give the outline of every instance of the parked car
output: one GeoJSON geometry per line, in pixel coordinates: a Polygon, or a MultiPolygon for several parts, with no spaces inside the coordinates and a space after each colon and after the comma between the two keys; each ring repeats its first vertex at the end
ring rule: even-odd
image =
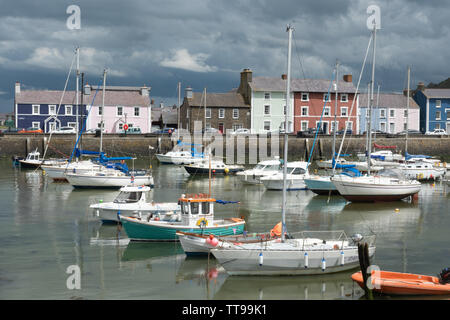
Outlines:
{"type": "Polygon", "coordinates": [[[22,129],[17,132],[19,133],[38,133],[42,134],[43,132],[43,130],[39,128],[30,127],[26,129],[22,129]]]}
{"type": "Polygon", "coordinates": [[[58,134],[74,134],[76,133],[76,129],[73,127],[68,126],[64,126],[52,131],[51,133],[58,134]]]}
{"type": "Polygon", "coordinates": [[[202,130],[202,133],[219,133],[220,135],[221,131],[215,128],[206,128],[202,130]]]}
{"type": "MultiPolygon", "coordinates": [[[[422,132],[418,130],[410,129],[408,129],[408,135],[421,134],[422,134],[422,132]]],[[[402,130],[404,131],[399,132],[398,135],[406,135],[406,130],[402,130]]]]}
{"type": "Polygon", "coordinates": [[[168,127],[166,128],[160,129],[153,132],[153,133],[158,134],[169,134],[169,135],[173,133],[175,129],[176,128],[172,128],[168,127]]]}
{"type": "Polygon", "coordinates": [[[243,135],[249,134],[251,133],[250,129],[243,128],[239,128],[239,129],[234,130],[236,131],[231,132],[231,135],[238,135],[245,134],[243,135]]]}
{"type": "MultiPolygon", "coordinates": [[[[340,129],[342,130],[339,130],[335,133],[338,135],[343,135],[344,133],[344,129],[340,129]]],[[[351,129],[347,129],[346,131],[346,135],[350,135],[352,134],[352,130],[351,129]]]]}
{"type": "Polygon", "coordinates": [[[430,132],[427,132],[424,134],[429,135],[447,135],[447,132],[443,129],[434,129],[434,130],[430,132]]]}
{"type": "Polygon", "coordinates": [[[132,128],[128,128],[125,132],[125,130],[122,130],[118,133],[125,134],[140,134],[142,133],[140,128],[138,127],[130,127],[132,128]]]}

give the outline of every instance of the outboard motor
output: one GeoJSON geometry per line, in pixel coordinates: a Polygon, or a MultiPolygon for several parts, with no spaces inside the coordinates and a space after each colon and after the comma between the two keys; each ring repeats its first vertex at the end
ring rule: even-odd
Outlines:
{"type": "Polygon", "coordinates": [[[439,275],[439,282],[442,284],[449,284],[450,282],[450,268],[444,268],[439,275]]]}

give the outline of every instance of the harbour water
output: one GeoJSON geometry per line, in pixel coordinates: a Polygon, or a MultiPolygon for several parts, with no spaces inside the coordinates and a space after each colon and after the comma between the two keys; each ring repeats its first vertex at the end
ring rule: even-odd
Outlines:
{"type": "MultiPolygon", "coordinates": [[[[275,277],[253,277],[229,276],[213,258],[186,258],[179,243],[130,243],[125,232],[118,225],[102,225],[94,216],[88,205],[96,202],[113,200],[118,191],[104,190],[76,190],[67,184],[53,182],[38,171],[13,168],[10,159],[0,160],[0,299],[108,299],[195,300],[214,299],[223,300],[258,299],[293,300],[316,299],[360,299],[364,292],[349,278],[353,271],[321,276],[275,277]],[[81,272],[80,289],[71,289],[67,282],[71,274],[66,272],[70,266],[78,266],[81,272]]],[[[450,267],[450,236],[448,229],[450,222],[450,188],[440,182],[423,184],[417,201],[368,204],[348,203],[339,196],[317,196],[306,190],[288,192],[286,220],[288,231],[315,230],[344,230],[348,236],[356,233],[377,235],[376,253],[372,263],[384,270],[436,275],[445,267],[450,267]]],[[[263,186],[246,186],[241,184],[235,176],[213,177],[212,194],[216,199],[240,201],[239,204],[216,205],[216,215],[220,217],[244,217],[247,222],[246,229],[251,232],[267,232],[281,220],[281,192],[265,190],[263,186]]],[[[152,169],[156,187],[150,194],[156,201],[175,202],[182,193],[208,193],[208,177],[190,177],[182,167],[159,164],[153,161],[152,169]]],[[[148,162],[142,162],[141,166],[148,166],[148,162]]]]}

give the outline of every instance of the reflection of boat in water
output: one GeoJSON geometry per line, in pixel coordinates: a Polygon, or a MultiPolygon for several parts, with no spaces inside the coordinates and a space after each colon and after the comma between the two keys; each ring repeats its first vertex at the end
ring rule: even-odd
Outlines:
{"type": "Polygon", "coordinates": [[[211,259],[197,258],[192,258],[186,257],[180,264],[176,277],[176,282],[178,283],[184,281],[198,279],[206,279],[210,280],[215,279],[221,274],[225,275],[227,273],[225,271],[215,259],[211,259]]]}
{"type": "Polygon", "coordinates": [[[317,195],[312,197],[305,208],[303,212],[308,214],[321,213],[326,213],[328,214],[333,213],[337,213],[341,212],[346,205],[347,201],[343,198],[339,196],[333,196],[317,195]]]}
{"type": "Polygon", "coordinates": [[[261,276],[257,277],[251,276],[241,276],[237,277],[233,276],[227,277],[220,289],[214,297],[214,299],[231,299],[236,300],[243,299],[266,300],[306,300],[310,299],[314,300],[329,299],[359,299],[365,292],[357,286],[354,286],[351,277],[352,272],[342,272],[333,274],[319,275],[312,277],[281,277],[261,276]]]}
{"type": "Polygon", "coordinates": [[[135,261],[146,260],[154,258],[168,257],[180,255],[184,256],[184,251],[179,243],[171,242],[163,243],[141,242],[130,242],[123,253],[121,261],[135,261]]]}

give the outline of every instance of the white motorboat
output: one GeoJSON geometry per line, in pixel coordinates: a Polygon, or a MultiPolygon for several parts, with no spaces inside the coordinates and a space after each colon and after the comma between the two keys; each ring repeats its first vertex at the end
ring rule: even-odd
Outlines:
{"type": "Polygon", "coordinates": [[[331,178],[332,181],[341,195],[349,201],[356,202],[396,201],[403,199],[416,194],[420,191],[421,187],[420,182],[405,178],[399,170],[391,169],[387,169],[380,172],[376,175],[367,175],[356,177],[352,177],[344,175],[336,175],[331,178]]]}
{"type": "Polygon", "coordinates": [[[119,188],[130,184],[150,186],[154,187],[154,181],[151,174],[138,175],[134,175],[131,173],[127,174],[118,170],[103,167],[98,170],[93,170],[82,173],[77,173],[69,172],[65,173],[66,178],[71,185],[76,188],[119,188]]]}
{"type": "Polygon", "coordinates": [[[406,177],[410,179],[425,180],[434,180],[441,179],[446,173],[446,168],[426,159],[421,159],[414,161],[407,161],[403,164],[402,164],[401,168],[406,177]]]}
{"type": "Polygon", "coordinates": [[[263,177],[269,176],[278,173],[280,168],[280,162],[279,158],[274,160],[267,160],[259,162],[254,168],[238,172],[236,174],[243,183],[250,184],[260,184],[263,182],[259,180],[263,177]]]}
{"type": "Polygon", "coordinates": [[[38,168],[43,165],[58,165],[67,163],[67,159],[52,159],[44,160],[44,159],[40,157],[40,151],[39,153],[37,149],[27,154],[27,156],[25,159],[21,157],[14,157],[13,160],[16,163],[22,168],[38,168]]]}
{"type": "Polygon", "coordinates": [[[191,175],[205,175],[210,173],[210,167],[211,169],[211,175],[222,175],[233,174],[244,170],[244,167],[240,165],[226,165],[223,161],[219,160],[213,160],[209,161],[205,159],[204,161],[184,166],[185,170],[191,175]]]}
{"type": "Polygon", "coordinates": [[[93,210],[96,217],[104,222],[119,222],[118,215],[129,216],[134,214],[142,218],[145,215],[160,213],[171,214],[180,214],[180,206],[177,202],[169,203],[157,203],[153,201],[148,201],[148,196],[151,188],[147,186],[128,185],[121,188],[119,193],[112,202],[100,202],[95,204],[91,204],[90,207],[93,210]]]}
{"type": "MultiPolygon", "coordinates": [[[[296,161],[292,162],[288,162],[287,165],[286,186],[286,190],[302,190],[307,188],[304,179],[309,177],[308,170],[308,163],[303,161],[296,161]]],[[[283,171],[278,171],[277,173],[269,176],[262,177],[260,180],[264,185],[266,189],[271,190],[283,190],[283,171]]]]}
{"type": "MultiPolygon", "coordinates": [[[[380,162],[398,162],[404,160],[404,156],[403,155],[398,153],[394,153],[390,150],[377,150],[379,151],[375,151],[371,152],[371,158],[380,162]]],[[[367,161],[367,157],[366,153],[358,153],[357,156],[360,161],[367,161]]]]}

